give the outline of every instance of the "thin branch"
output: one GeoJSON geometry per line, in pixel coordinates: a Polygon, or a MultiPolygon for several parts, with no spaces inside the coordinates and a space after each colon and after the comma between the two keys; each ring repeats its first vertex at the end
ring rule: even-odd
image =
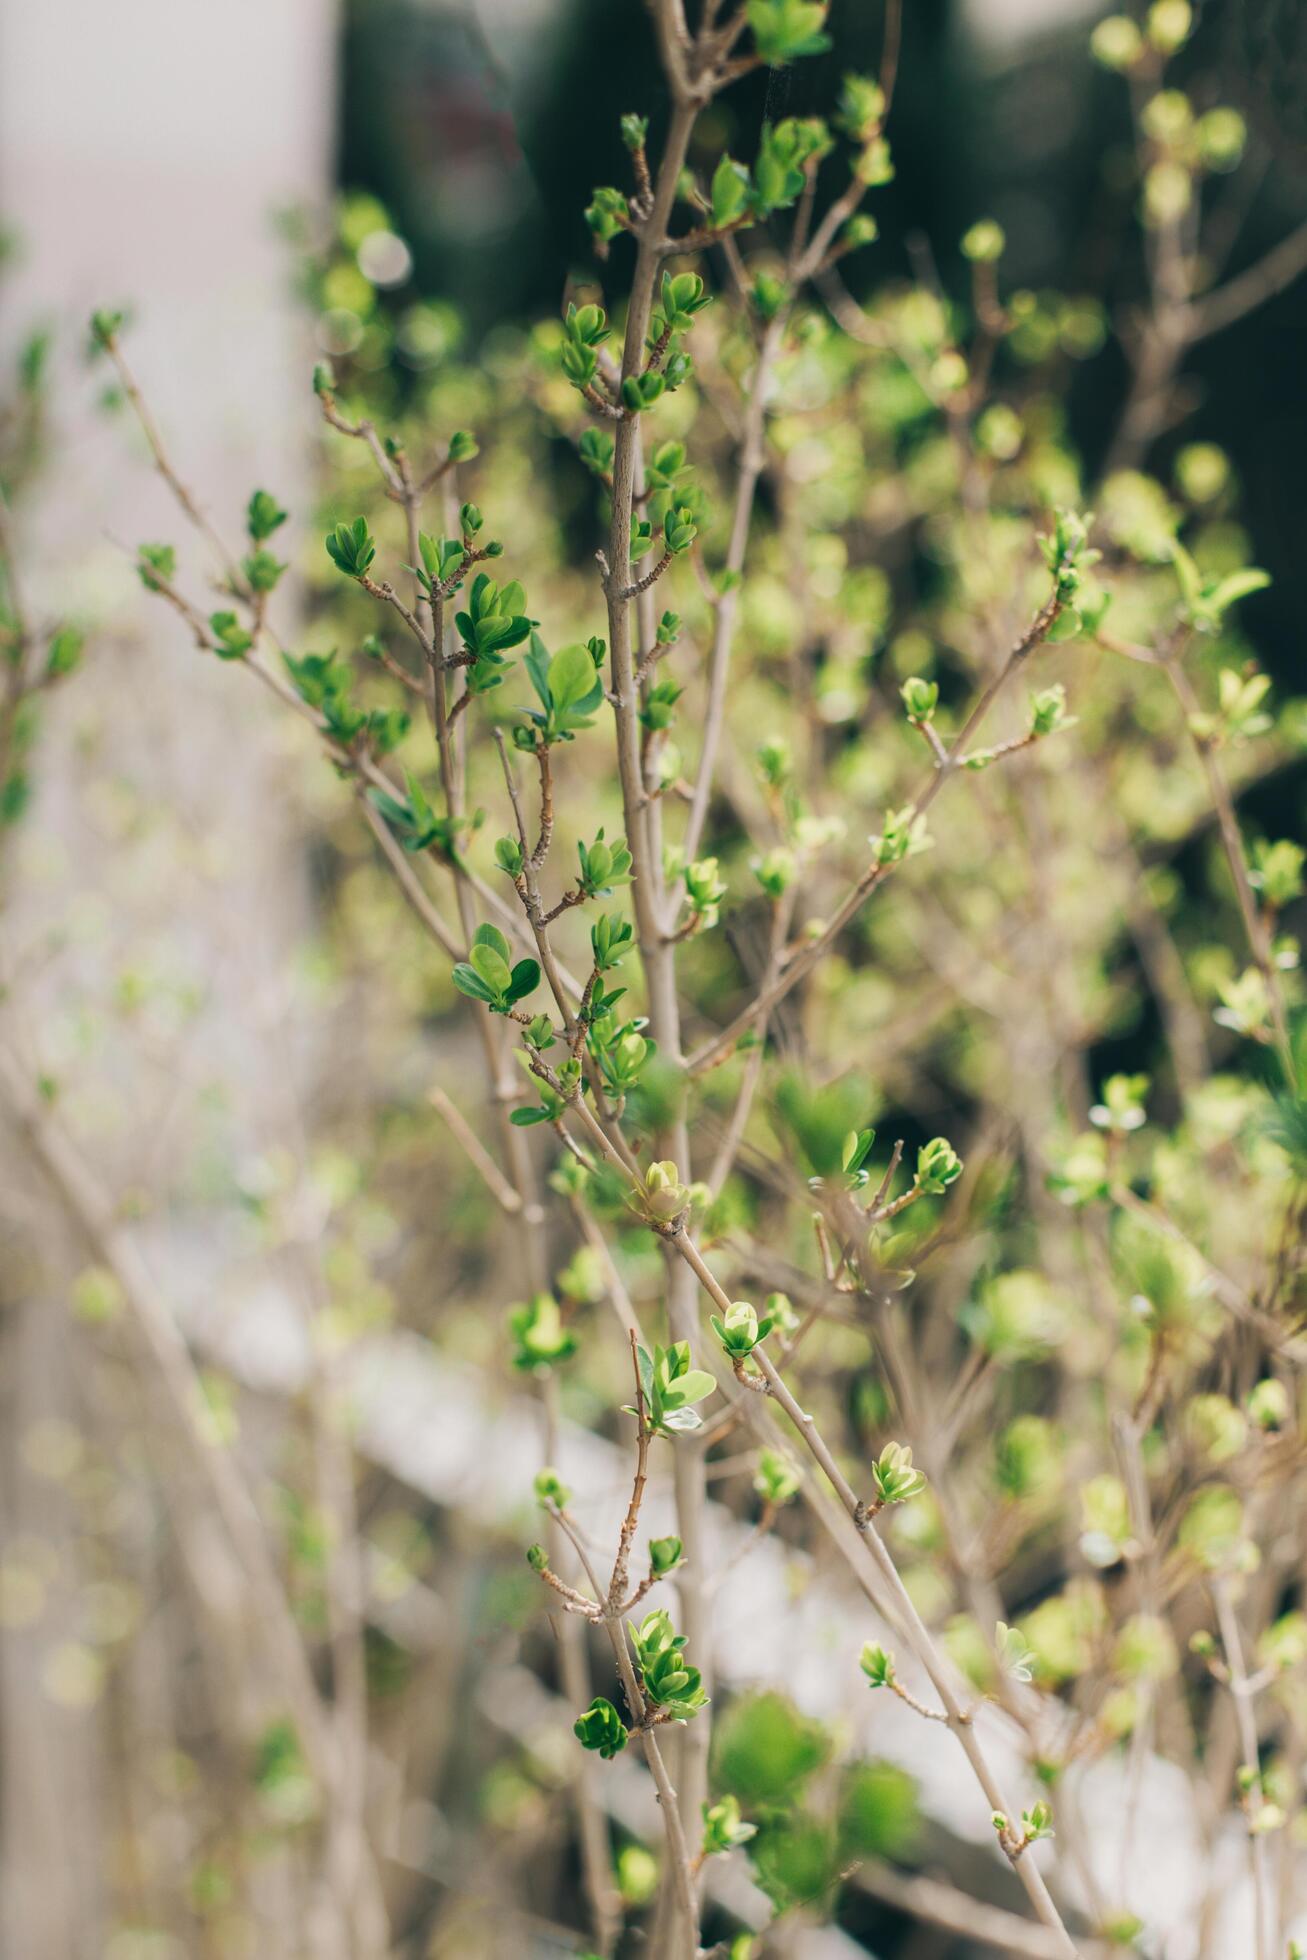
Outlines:
{"type": "Polygon", "coordinates": [[[637,1338],[633,1329],[630,1334],[631,1359],[635,1385],[637,1430],[636,1449],[636,1467],[631,1496],[621,1529],[618,1548],[607,1596],[607,1611],[613,1613],[627,1588],[631,1550],[646,1486],[650,1438],[643,1385],[640,1370],[637,1338]]]}
{"type": "Polygon", "coordinates": [[[248,589],[239,564],[187,486],[179,476],[167,453],[161,432],[139,388],[116,335],[111,333],[102,342],[117,373],[121,385],[147,441],[157,469],[189,521],[208,543],[223,566],[231,591],[246,596],[248,589]]]}
{"type": "MultiPolygon", "coordinates": [[[[773,1398],[791,1420],[803,1444],[824,1473],[857,1535],[854,1541],[866,1549],[881,1583],[869,1593],[881,1611],[887,1593],[893,1612],[943,1704],[948,1724],[966,1753],[992,1811],[1011,1815],[973,1726],[954,1689],[953,1678],[915,1606],[880,1535],[869,1525],[870,1511],[852,1488],[809,1414],[799,1406],[761,1346],[753,1354],[773,1398]]],[[[1075,1960],[1077,1952],[1039,1870],[1027,1859],[1017,1859],[1005,1847],[1041,1921],[1061,1938],[1060,1953],[1075,1960]]],[[[688,1264],[721,1313],[729,1311],[730,1301],[684,1230],[671,1232],[670,1243],[688,1264]]],[[[751,1412],[763,1409],[760,1398],[749,1397],[746,1404],[755,1423],[766,1418],[751,1412]]],[[[852,1557],[855,1574],[866,1579],[862,1558],[852,1557]]],[[[806,1479],[801,1489],[813,1503],[813,1479],[806,1479]]],[[[837,1539],[847,1550],[848,1538],[842,1530],[837,1539]]]]}
{"type": "Polygon", "coordinates": [[[1189,344],[1194,344],[1222,331],[1288,287],[1307,269],[1307,222],[1289,234],[1252,266],[1220,287],[1191,302],[1185,317],[1185,338],[1189,344]]]}
{"type": "MultiPolygon", "coordinates": [[[[686,1066],[692,1074],[702,1073],[730,1054],[740,1036],[748,1031],[802,980],[825,955],[865,901],[885,879],[893,865],[877,861],[870,864],[836,908],[822,932],[804,944],[774,981],[764,986],[749,1005],[690,1057],[686,1066]]],[[[906,809],[904,820],[909,824],[925,814],[945,784],[959,770],[969,742],[983,722],[997,696],[1035,648],[1041,644],[1062,608],[1055,595],[1040,609],[980,695],[949,750],[946,764],[937,765],[906,809]]]]}
{"type": "Polygon", "coordinates": [[[651,589],[672,561],[673,554],[669,551],[665,551],[650,571],[640,579],[623,587],[616,597],[623,601],[627,601],[651,589]]]}
{"type": "Polygon", "coordinates": [[[439,1112],[502,1209],[511,1216],[521,1213],[524,1207],[521,1195],[505,1178],[457,1107],[437,1084],[428,1089],[428,1100],[439,1112]]]}
{"type": "MultiPolygon", "coordinates": [[[[1213,1581],[1212,1591],[1224,1648],[1244,1764],[1258,1786],[1260,1782],[1260,1759],[1257,1726],[1250,1683],[1245,1670],[1241,1635],[1226,1581],[1220,1576],[1213,1581]]],[[[1271,1949],[1268,1925],[1269,1887],[1265,1837],[1253,1827],[1255,1820],[1250,1820],[1249,1853],[1254,1900],[1255,1960],[1269,1960],[1271,1949]]]]}
{"type": "Polygon", "coordinates": [[[364,788],[359,784],[356,792],[358,804],[412,911],[424,928],[453,961],[465,958],[466,946],[461,945],[434,905],[422,885],[408,856],[397,842],[384,819],[371,802],[364,788]]]}
{"type": "Polygon", "coordinates": [[[0,1049],[0,1081],[14,1121],[27,1138],[42,1169],[96,1258],[115,1277],[200,1481],[207,1490],[253,1596],[256,1614],[308,1758],[325,1788],[332,1789],[336,1773],[335,1752],[324,1709],[290,1605],[270,1553],[267,1531],[236,1459],[224,1445],[215,1445],[201,1425],[205,1401],[198,1375],[172,1311],[129,1235],[122,1229],[96,1177],[29,1074],[8,1052],[0,1049]]]}
{"type": "Polygon", "coordinates": [[[1197,733],[1196,720],[1201,706],[1182,663],[1178,644],[1162,656],[1162,663],[1185,716],[1187,728],[1201,764],[1218,821],[1219,831],[1252,955],[1265,983],[1276,1045],[1287,1083],[1293,1085],[1295,1074],[1283,988],[1273,956],[1270,932],[1259,910],[1250,879],[1241,830],[1229,785],[1212,743],[1197,733]]]}
{"type": "Polygon", "coordinates": [[[413,613],[387,581],[375,581],[366,575],[356,581],[369,595],[391,606],[397,613],[422,650],[425,659],[430,660],[434,654],[431,638],[413,613]]]}

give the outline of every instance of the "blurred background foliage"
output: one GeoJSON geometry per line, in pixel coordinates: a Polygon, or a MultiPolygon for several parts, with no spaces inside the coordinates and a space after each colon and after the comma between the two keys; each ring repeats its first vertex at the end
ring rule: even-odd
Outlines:
{"type": "MultiPolygon", "coordinates": [[[[338,170],[343,188],[378,197],[413,252],[413,279],[392,302],[402,318],[413,301],[433,303],[410,320],[410,341],[436,355],[451,335],[475,343],[489,329],[555,312],[570,280],[588,276],[593,262],[582,214],[595,182],[621,182],[624,164],[615,111],[653,112],[655,145],[662,106],[642,9],[596,0],[515,8],[446,8],[412,0],[351,0],[345,24],[338,170]]],[[[1018,288],[1085,296],[1109,317],[1138,306],[1144,285],[1128,95],[1089,55],[1090,11],[1066,0],[1024,6],[1005,0],[921,0],[907,8],[894,117],[895,181],[876,200],[881,242],[853,262],[848,281],[859,297],[888,279],[918,276],[931,260],[947,293],[964,296],[968,279],[956,242],[977,216],[994,216],[1006,230],[1005,278],[1018,288]]],[[[1244,518],[1275,583],[1257,609],[1261,658],[1276,678],[1291,678],[1307,591],[1298,460],[1307,448],[1307,399],[1297,383],[1297,350],[1307,329],[1307,290],[1300,282],[1195,351],[1186,364],[1185,418],[1160,443],[1153,463],[1163,477],[1178,448],[1200,436],[1225,448],[1239,473],[1244,518]]],[[[1252,131],[1252,163],[1230,209],[1232,275],[1258,259],[1307,209],[1307,18],[1294,0],[1207,0],[1196,7],[1196,30],[1171,72],[1200,110],[1218,101],[1241,110],[1252,131]]],[[[875,70],[882,28],[879,6],[836,0],[828,55],[746,79],[702,122],[698,155],[711,163],[718,149],[751,155],[762,120],[817,112],[833,100],[846,70],[875,70]]],[[[1128,380],[1118,344],[1086,324],[1059,398],[1091,482],[1100,466],[1128,380]]]]}

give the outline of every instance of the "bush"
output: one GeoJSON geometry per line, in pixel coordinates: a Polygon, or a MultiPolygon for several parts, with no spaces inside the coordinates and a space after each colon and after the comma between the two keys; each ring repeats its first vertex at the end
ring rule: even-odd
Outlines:
{"type": "MultiPolygon", "coordinates": [[[[1304,855],[1292,838],[1245,836],[1242,796],[1301,747],[1302,704],[1276,705],[1242,627],[1265,575],[1250,564],[1226,460],[1208,444],[1181,448],[1170,486],[1144,472],[1187,348],[1227,320],[1239,294],[1197,286],[1205,182],[1237,161],[1241,125],[1228,109],[1196,114],[1167,71],[1189,16],[1174,0],[1095,30],[1095,54],[1139,85],[1142,211],[1153,267],[1120,446],[1091,495],[1057,403],[1067,363],[1096,352],[1106,328],[1092,299],[1005,290],[1002,229],[980,217],[963,238],[966,296],[884,279],[862,305],[843,282],[848,260],[874,245],[895,73],[848,77],[831,116],[768,124],[745,159],[691,148],[700,112],[740,76],[826,47],[824,6],[749,0],[740,17],[679,36],[674,6],[656,9],[669,112],[656,154],[642,118],[623,118],[629,183],[597,188],[587,214],[604,279],[577,288],[562,318],[433,387],[436,408],[476,398],[481,423],[432,438],[426,403],[372,368],[316,372],[335,476],[318,584],[341,653],[285,651],[274,630],[286,512],[256,489],[239,549],[216,544],[223,606],[193,597],[170,542],[140,546],[139,576],[205,652],[255,676],[310,732],[343,788],[327,822],[357,857],[359,824],[407,911],[353,946],[346,879],[335,896],[342,955],[405,1019],[469,1031],[484,1058],[483,1104],[463,1110],[443,1083],[431,1098],[512,1232],[518,1280],[479,1356],[531,1378],[553,1450],[561,1407],[621,1436],[632,1471],[621,1531],[596,1549],[550,1463],[535,1481],[545,1527],[527,1557],[563,1632],[587,1906],[568,1910],[605,1954],[618,1942],[602,1781],[640,1756],[662,1800],[665,1952],[695,1954],[710,1860],[746,1856],[777,1911],[835,1899],[849,1859],[913,1857],[917,1796],[902,1766],[864,1760],[790,1705],[795,1657],[776,1639],[768,1692],[741,1699],[713,1636],[715,1588],[751,1585],[708,1523],[708,1472],[723,1444],[752,1458],[722,1500],[765,1533],[843,1569],[869,1616],[833,1657],[861,1726],[865,1694],[946,1732],[1012,1876],[1010,1908],[1042,1921],[1051,1954],[1127,1924],[1115,1863],[1090,1925],[1065,1847],[1085,1766],[1162,1752],[1248,1829],[1259,1956],[1284,1950],[1266,1843],[1299,1805],[1301,1644],[1274,1640],[1296,1582],[1304,1217],[1307,1213],[1307,1050],[1292,924],[1304,855]],[[649,1475],[675,1481],[675,1534],[645,1541],[649,1475]],[[1027,1773],[999,1779],[995,1723],[1018,1745],[1027,1773]]],[[[56,1111],[15,1072],[15,1102],[127,1305],[154,1326],[153,1299],[70,1175],[56,1111]]],[[[304,1746],[282,1740],[331,1808],[344,1806],[306,1628],[290,1624],[278,1650],[304,1746]]],[[[229,1452],[201,1446],[202,1477],[282,1624],[282,1584],[229,1452]]],[[[446,1207],[436,1221],[445,1271],[485,1272],[486,1219],[446,1207]]],[[[73,664],[13,625],[18,699],[73,664]]],[[[122,320],[98,314],[93,339],[139,406],[122,320]]],[[[367,1318],[338,1327],[349,1369],[367,1318]]]]}

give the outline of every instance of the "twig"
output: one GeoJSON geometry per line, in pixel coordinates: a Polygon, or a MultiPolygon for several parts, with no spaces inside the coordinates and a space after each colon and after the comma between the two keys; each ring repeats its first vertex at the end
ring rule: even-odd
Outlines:
{"type": "MultiPolygon", "coordinates": [[[[882,1582],[870,1595],[879,1607],[887,1592],[896,1616],[944,1706],[947,1723],[966,1753],[992,1811],[1010,1814],[971,1722],[955,1692],[951,1676],[902,1581],[891,1556],[878,1533],[867,1526],[868,1509],[852,1489],[809,1414],[800,1408],[761,1346],[753,1356],[770,1388],[770,1396],[786,1413],[835,1492],[882,1582]]],[[[1078,1954],[1039,1871],[1028,1859],[1011,1859],[1042,1922],[1061,1937],[1060,1953],[1073,1959],[1078,1954]]],[[[671,1235],[671,1242],[722,1313],[729,1309],[729,1300],[684,1230],[671,1235]]],[[[808,1478],[800,1488],[810,1503],[814,1501],[814,1482],[808,1478]]],[[[852,1557],[855,1574],[865,1573],[861,1557],[852,1557]]],[[[752,1396],[745,1405],[752,1411],[766,1407],[752,1396]]],[[[836,1538],[847,1551],[848,1539],[842,1530],[836,1538]]],[[[766,1421],[761,1412],[753,1421],[766,1421]]]]}
{"type": "MultiPolygon", "coordinates": [[[[1244,1763],[1254,1780],[1254,1792],[1260,1784],[1260,1760],[1256,1718],[1243,1656],[1242,1642],[1227,1583],[1221,1576],[1213,1580],[1212,1591],[1222,1638],[1244,1763]]],[[[1249,1830],[1249,1852],[1254,1900],[1255,1960],[1269,1960],[1270,1949],[1267,1919],[1269,1896],[1265,1837],[1253,1827],[1249,1830]]]]}
{"type": "Polygon", "coordinates": [[[248,589],[240,567],[215,528],[175,469],[167,453],[160,430],[139,388],[116,334],[105,336],[103,344],[117,372],[120,383],[144,434],[157,469],[193,526],[207,541],[222,565],[233,594],[248,595],[248,589]]]}
{"type": "Polygon", "coordinates": [[[314,1772],[329,1791],[333,1787],[337,1765],[326,1717],[288,1601],[272,1560],[266,1529],[235,1458],[225,1447],[215,1446],[201,1428],[204,1393],[175,1318],[129,1235],[118,1225],[110,1203],[81,1154],[24,1068],[6,1051],[0,1049],[0,1081],[13,1118],[28,1139],[42,1169],[99,1262],[115,1276],[200,1481],[207,1490],[254,1597],[257,1616],[314,1772]]]}
{"type": "MultiPolygon", "coordinates": [[[[877,861],[867,868],[836,908],[824,929],[797,952],[777,978],[763,987],[749,1005],[687,1060],[687,1069],[697,1075],[712,1067],[730,1053],[739,1037],[774,1007],[818,963],[865,901],[881,884],[893,866],[877,861]]],[[[946,782],[958,771],[969,742],[986,717],[995,699],[1034,648],[1041,644],[1062,608],[1055,596],[1047,601],[1012,647],[1003,663],[982,691],[949,750],[947,764],[935,766],[928,781],[918,791],[908,807],[905,818],[909,824],[925,814],[946,782]]]]}
{"type": "Polygon", "coordinates": [[[1189,733],[1205,775],[1252,956],[1265,982],[1277,1049],[1287,1083],[1292,1085],[1295,1077],[1283,989],[1272,954],[1270,934],[1260,914],[1250,880],[1241,831],[1228,784],[1211,742],[1198,734],[1194,722],[1201,708],[1180,658],[1182,641],[1170,646],[1160,658],[1183,712],[1189,733]]]}
{"type": "Polygon", "coordinates": [[[1222,286],[1189,303],[1185,320],[1185,337],[1189,344],[1194,344],[1223,330],[1292,284],[1307,268],[1307,224],[1301,224],[1254,264],[1222,286]]]}
{"type": "Polygon", "coordinates": [[[505,1178],[457,1107],[437,1084],[428,1089],[428,1099],[439,1112],[502,1209],[511,1216],[524,1210],[520,1193],[505,1178]]]}

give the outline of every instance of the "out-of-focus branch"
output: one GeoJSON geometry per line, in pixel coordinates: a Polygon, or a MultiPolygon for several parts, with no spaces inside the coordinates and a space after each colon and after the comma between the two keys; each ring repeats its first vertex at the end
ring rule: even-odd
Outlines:
{"type": "Polygon", "coordinates": [[[250,1589],[253,1616],[261,1627],[309,1760],[326,1788],[331,1789],[337,1771],[323,1708],[302,1642],[271,1555],[267,1533],[252,1494],[234,1457],[224,1446],[213,1444],[202,1427],[204,1396],[195,1368],[171,1311],[132,1240],[115,1219],[111,1203],[34,1079],[11,1052],[0,1048],[0,1083],[13,1121],[27,1139],[40,1166],[98,1261],[114,1275],[203,1486],[207,1489],[250,1589]]]}

